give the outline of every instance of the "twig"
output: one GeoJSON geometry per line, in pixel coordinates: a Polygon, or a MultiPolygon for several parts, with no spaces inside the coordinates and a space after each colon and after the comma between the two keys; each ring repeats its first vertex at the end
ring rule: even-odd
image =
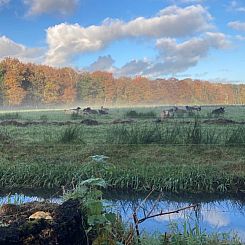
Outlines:
{"type": "Polygon", "coordinates": [[[162,196],[162,193],[160,193],[158,197],[154,203],[153,207],[152,208],[148,214],[149,215],[145,215],[145,217],[149,217],[153,211],[156,206],[157,202],[159,201],[162,196]]]}
{"type": "Polygon", "coordinates": [[[135,214],[137,211],[141,206],[145,201],[146,203],[146,201],[151,195],[154,191],[154,187],[150,192],[145,198],[139,205],[135,210],[135,214]]]}
{"type": "Polygon", "coordinates": [[[193,204],[195,205],[192,205],[182,208],[172,211],[168,212],[163,212],[161,211],[160,213],[145,217],[141,219],[137,219],[138,223],[139,224],[143,222],[148,219],[160,216],[167,215],[171,214],[178,213],[181,211],[192,208],[194,208],[198,207],[198,204],[193,204]]]}
{"type": "Polygon", "coordinates": [[[133,215],[133,217],[135,225],[136,234],[138,239],[138,243],[141,244],[140,238],[139,225],[138,227],[139,221],[140,220],[138,220],[136,212],[134,212],[133,215]]]}

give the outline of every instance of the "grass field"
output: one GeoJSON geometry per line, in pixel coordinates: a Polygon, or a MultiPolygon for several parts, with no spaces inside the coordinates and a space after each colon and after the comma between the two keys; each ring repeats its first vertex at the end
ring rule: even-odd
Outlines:
{"type": "Polygon", "coordinates": [[[109,115],[80,116],[76,117],[66,114],[62,110],[26,111],[14,112],[0,112],[0,123],[5,122],[0,128],[0,187],[31,187],[59,188],[63,186],[71,186],[80,181],[92,177],[101,177],[108,181],[110,188],[124,190],[128,189],[138,191],[154,189],[173,192],[204,193],[236,193],[245,191],[245,127],[242,123],[245,119],[245,107],[239,106],[226,107],[226,111],[222,118],[232,120],[232,122],[203,123],[207,120],[217,120],[217,118],[210,118],[211,107],[206,107],[196,115],[190,115],[178,116],[173,119],[169,119],[159,123],[155,122],[162,108],[158,107],[152,108],[129,108],[111,109],[109,115]],[[117,119],[124,120],[129,118],[131,110],[135,110],[132,123],[111,123],[117,119]],[[80,122],[86,119],[96,120],[99,124],[95,126],[84,125],[80,122]],[[109,157],[106,161],[96,162],[91,157],[96,155],[103,155],[109,157]],[[20,127],[9,122],[16,121],[23,123],[20,127]],[[64,122],[64,125],[54,125],[53,122],[64,122]]]}

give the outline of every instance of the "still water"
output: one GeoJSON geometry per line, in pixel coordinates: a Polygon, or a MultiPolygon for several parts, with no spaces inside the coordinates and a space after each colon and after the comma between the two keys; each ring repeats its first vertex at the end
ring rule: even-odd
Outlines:
{"type": "MultiPolygon", "coordinates": [[[[245,197],[243,196],[229,198],[225,197],[209,196],[211,197],[191,196],[181,196],[165,195],[159,200],[155,197],[151,197],[144,202],[145,195],[139,196],[127,194],[122,195],[115,193],[107,193],[105,196],[104,204],[107,210],[110,210],[118,213],[126,223],[133,223],[132,215],[135,209],[138,208],[137,215],[139,219],[151,212],[151,215],[161,212],[167,212],[188,206],[194,203],[199,203],[200,205],[198,210],[189,209],[175,214],[160,216],[145,221],[139,225],[140,232],[154,233],[159,232],[163,233],[169,231],[171,224],[177,224],[181,230],[184,222],[187,221],[188,226],[192,228],[197,225],[204,231],[211,233],[217,232],[221,233],[232,232],[236,234],[245,242],[245,197]]],[[[62,199],[57,196],[50,197],[52,194],[34,193],[16,194],[2,195],[0,198],[0,203],[19,203],[37,201],[47,201],[61,203],[62,199]]]]}

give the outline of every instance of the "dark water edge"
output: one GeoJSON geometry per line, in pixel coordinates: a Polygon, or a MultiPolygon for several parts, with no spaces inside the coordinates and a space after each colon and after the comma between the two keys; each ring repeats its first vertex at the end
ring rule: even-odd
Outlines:
{"type": "MultiPolygon", "coordinates": [[[[144,222],[139,225],[140,231],[144,231],[150,233],[162,233],[167,232],[171,229],[169,227],[174,224],[178,226],[180,230],[183,229],[183,224],[186,223],[190,228],[194,228],[197,225],[204,231],[208,233],[222,233],[231,232],[236,234],[245,242],[245,194],[235,195],[204,195],[200,194],[196,195],[183,195],[164,193],[160,200],[156,201],[158,194],[154,194],[142,204],[147,194],[145,193],[141,193],[108,191],[104,193],[104,204],[107,210],[110,211],[117,212],[127,224],[133,223],[132,215],[134,210],[141,204],[142,208],[139,208],[137,214],[139,218],[143,218],[145,213],[149,212],[154,205],[154,208],[153,214],[162,211],[166,212],[178,209],[196,203],[200,203],[200,208],[198,211],[190,210],[183,211],[176,214],[162,216],[151,219],[144,222]]],[[[48,201],[60,203],[62,202],[62,192],[59,190],[35,189],[10,189],[12,190],[2,189],[0,192],[0,204],[7,201],[14,202],[19,200],[23,202],[38,201],[48,201]]]]}

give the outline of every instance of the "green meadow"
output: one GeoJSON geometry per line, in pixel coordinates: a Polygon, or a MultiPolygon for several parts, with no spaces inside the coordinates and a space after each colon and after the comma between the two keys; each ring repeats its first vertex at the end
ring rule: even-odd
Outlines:
{"type": "Polygon", "coordinates": [[[224,115],[217,117],[212,116],[210,112],[216,107],[203,107],[201,112],[177,115],[173,118],[159,120],[160,112],[164,107],[131,108],[114,108],[110,110],[108,115],[85,115],[65,114],[64,110],[0,111],[0,187],[5,188],[61,188],[61,186],[71,187],[83,180],[93,177],[103,178],[109,184],[108,188],[120,190],[148,191],[152,189],[170,192],[195,193],[245,193],[245,124],[245,107],[239,106],[226,106],[224,115]],[[108,157],[105,161],[99,162],[94,161],[92,156],[101,155],[108,157]],[[97,125],[90,125],[92,120],[96,121],[97,125]]]}

